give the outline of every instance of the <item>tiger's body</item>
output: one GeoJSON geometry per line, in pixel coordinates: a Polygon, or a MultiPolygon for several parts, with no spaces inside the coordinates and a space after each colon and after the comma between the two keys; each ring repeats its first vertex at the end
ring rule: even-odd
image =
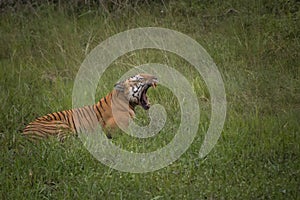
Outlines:
{"type": "Polygon", "coordinates": [[[96,104],[79,108],[52,113],[38,118],[26,126],[23,131],[23,135],[27,136],[33,139],[42,138],[46,138],[50,136],[58,137],[62,141],[66,135],[72,133],[77,134],[81,131],[92,129],[99,124],[101,125],[108,138],[112,138],[109,131],[118,127],[115,116],[117,115],[123,125],[128,126],[128,121],[127,116],[134,118],[135,114],[134,110],[137,105],[142,106],[145,110],[149,109],[150,105],[147,99],[146,93],[149,87],[155,87],[157,83],[157,79],[153,75],[145,74],[139,74],[116,84],[114,89],[106,96],[99,100],[96,104]]]}

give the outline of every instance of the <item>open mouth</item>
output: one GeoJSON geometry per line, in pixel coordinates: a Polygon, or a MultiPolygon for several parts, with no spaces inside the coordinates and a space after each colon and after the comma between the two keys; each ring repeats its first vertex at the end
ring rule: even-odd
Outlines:
{"type": "Polygon", "coordinates": [[[157,81],[153,82],[149,84],[147,84],[142,92],[140,99],[140,105],[146,110],[148,110],[150,107],[150,102],[148,100],[147,94],[147,90],[151,87],[156,88],[157,84],[157,81]]]}

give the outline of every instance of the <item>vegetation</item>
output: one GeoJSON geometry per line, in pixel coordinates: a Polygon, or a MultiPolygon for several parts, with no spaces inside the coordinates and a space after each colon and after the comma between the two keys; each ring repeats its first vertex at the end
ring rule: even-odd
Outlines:
{"type": "MultiPolygon", "coordinates": [[[[295,0],[223,1],[185,1],[112,1],[68,1],[76,4],[47,1],[0,3],[0,103],[0,199],[7,199],[259,199],[299,199],[300,192],[300,152],[300,117],[299,16],[299,2],[295,0]],[[141,174],[125,173],[110,168],[97,161],[84,147],[79,138],[71,137],[62,143],[50,139],[33,144],[21,136],[20,132],[24,126],[38,116],[72,107],[72,87],[77,72],[86,55],[103,40],[115,34],[132,28],[149,26],[163,27],[179,31],[197,40],[213,58],[223,77],[226,89],[228,105],[227,117],[224,129],[216,147],[203,159],[199,159],[198,153],[209,124],[210,108],[209,94],[201,77],[196,76],[195,69],[182,59],[175,55],[155,50],[143,50],[124,55],[113,63],[100,80],[96,100],[108,93],[121,75],[133,66],[156,62],[172,66],[185,75],[194,87],[197,94],[201,111],[201,119],[197,136],[189,149],[175,162],[167,167],[154,172],[141,174]]],[[[159,87],[155,90],[149,90],[150,102],[163,104],[168,114],[168,121],[160,134],[150,139],[137,139],[124,134],[117,135],[112,141],[130,151],[149,152],[162,147],[170,142],[180,121],[179,105],[175,97],[167,88],[159,87]]],[[[137,123],[147,124],[149,120],[145,111],[138,109],[137,123]]]]}

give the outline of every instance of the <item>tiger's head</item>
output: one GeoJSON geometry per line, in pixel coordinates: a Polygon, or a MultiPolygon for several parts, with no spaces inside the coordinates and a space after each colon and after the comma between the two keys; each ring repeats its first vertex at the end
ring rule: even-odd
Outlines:
{"type": "Polygon", "coordinates": [[[123,81],[116,83],[114,88],[118,91],[124,93],[124,95],[129,102],[129,104],[133,107],[139,105],[143,107],[143,109],[147,110],[150,108],[150,104],[147,97],[147,90],[151,87],[155,88],[157,86],[158,80],[156,77],[150,74],[138,74],[136,75],[131,77],[123,81]]]}

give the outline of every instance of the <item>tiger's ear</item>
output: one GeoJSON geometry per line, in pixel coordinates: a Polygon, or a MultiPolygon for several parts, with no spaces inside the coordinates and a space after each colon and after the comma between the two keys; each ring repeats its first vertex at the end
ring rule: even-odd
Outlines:
{"type": "Polygon", "coordinates": [[[117,82],[114,86],[114,89],[118,91],[123,92],[124,90],[124,82],[123,81],[119,81],[121,82],[117,82]]]}

